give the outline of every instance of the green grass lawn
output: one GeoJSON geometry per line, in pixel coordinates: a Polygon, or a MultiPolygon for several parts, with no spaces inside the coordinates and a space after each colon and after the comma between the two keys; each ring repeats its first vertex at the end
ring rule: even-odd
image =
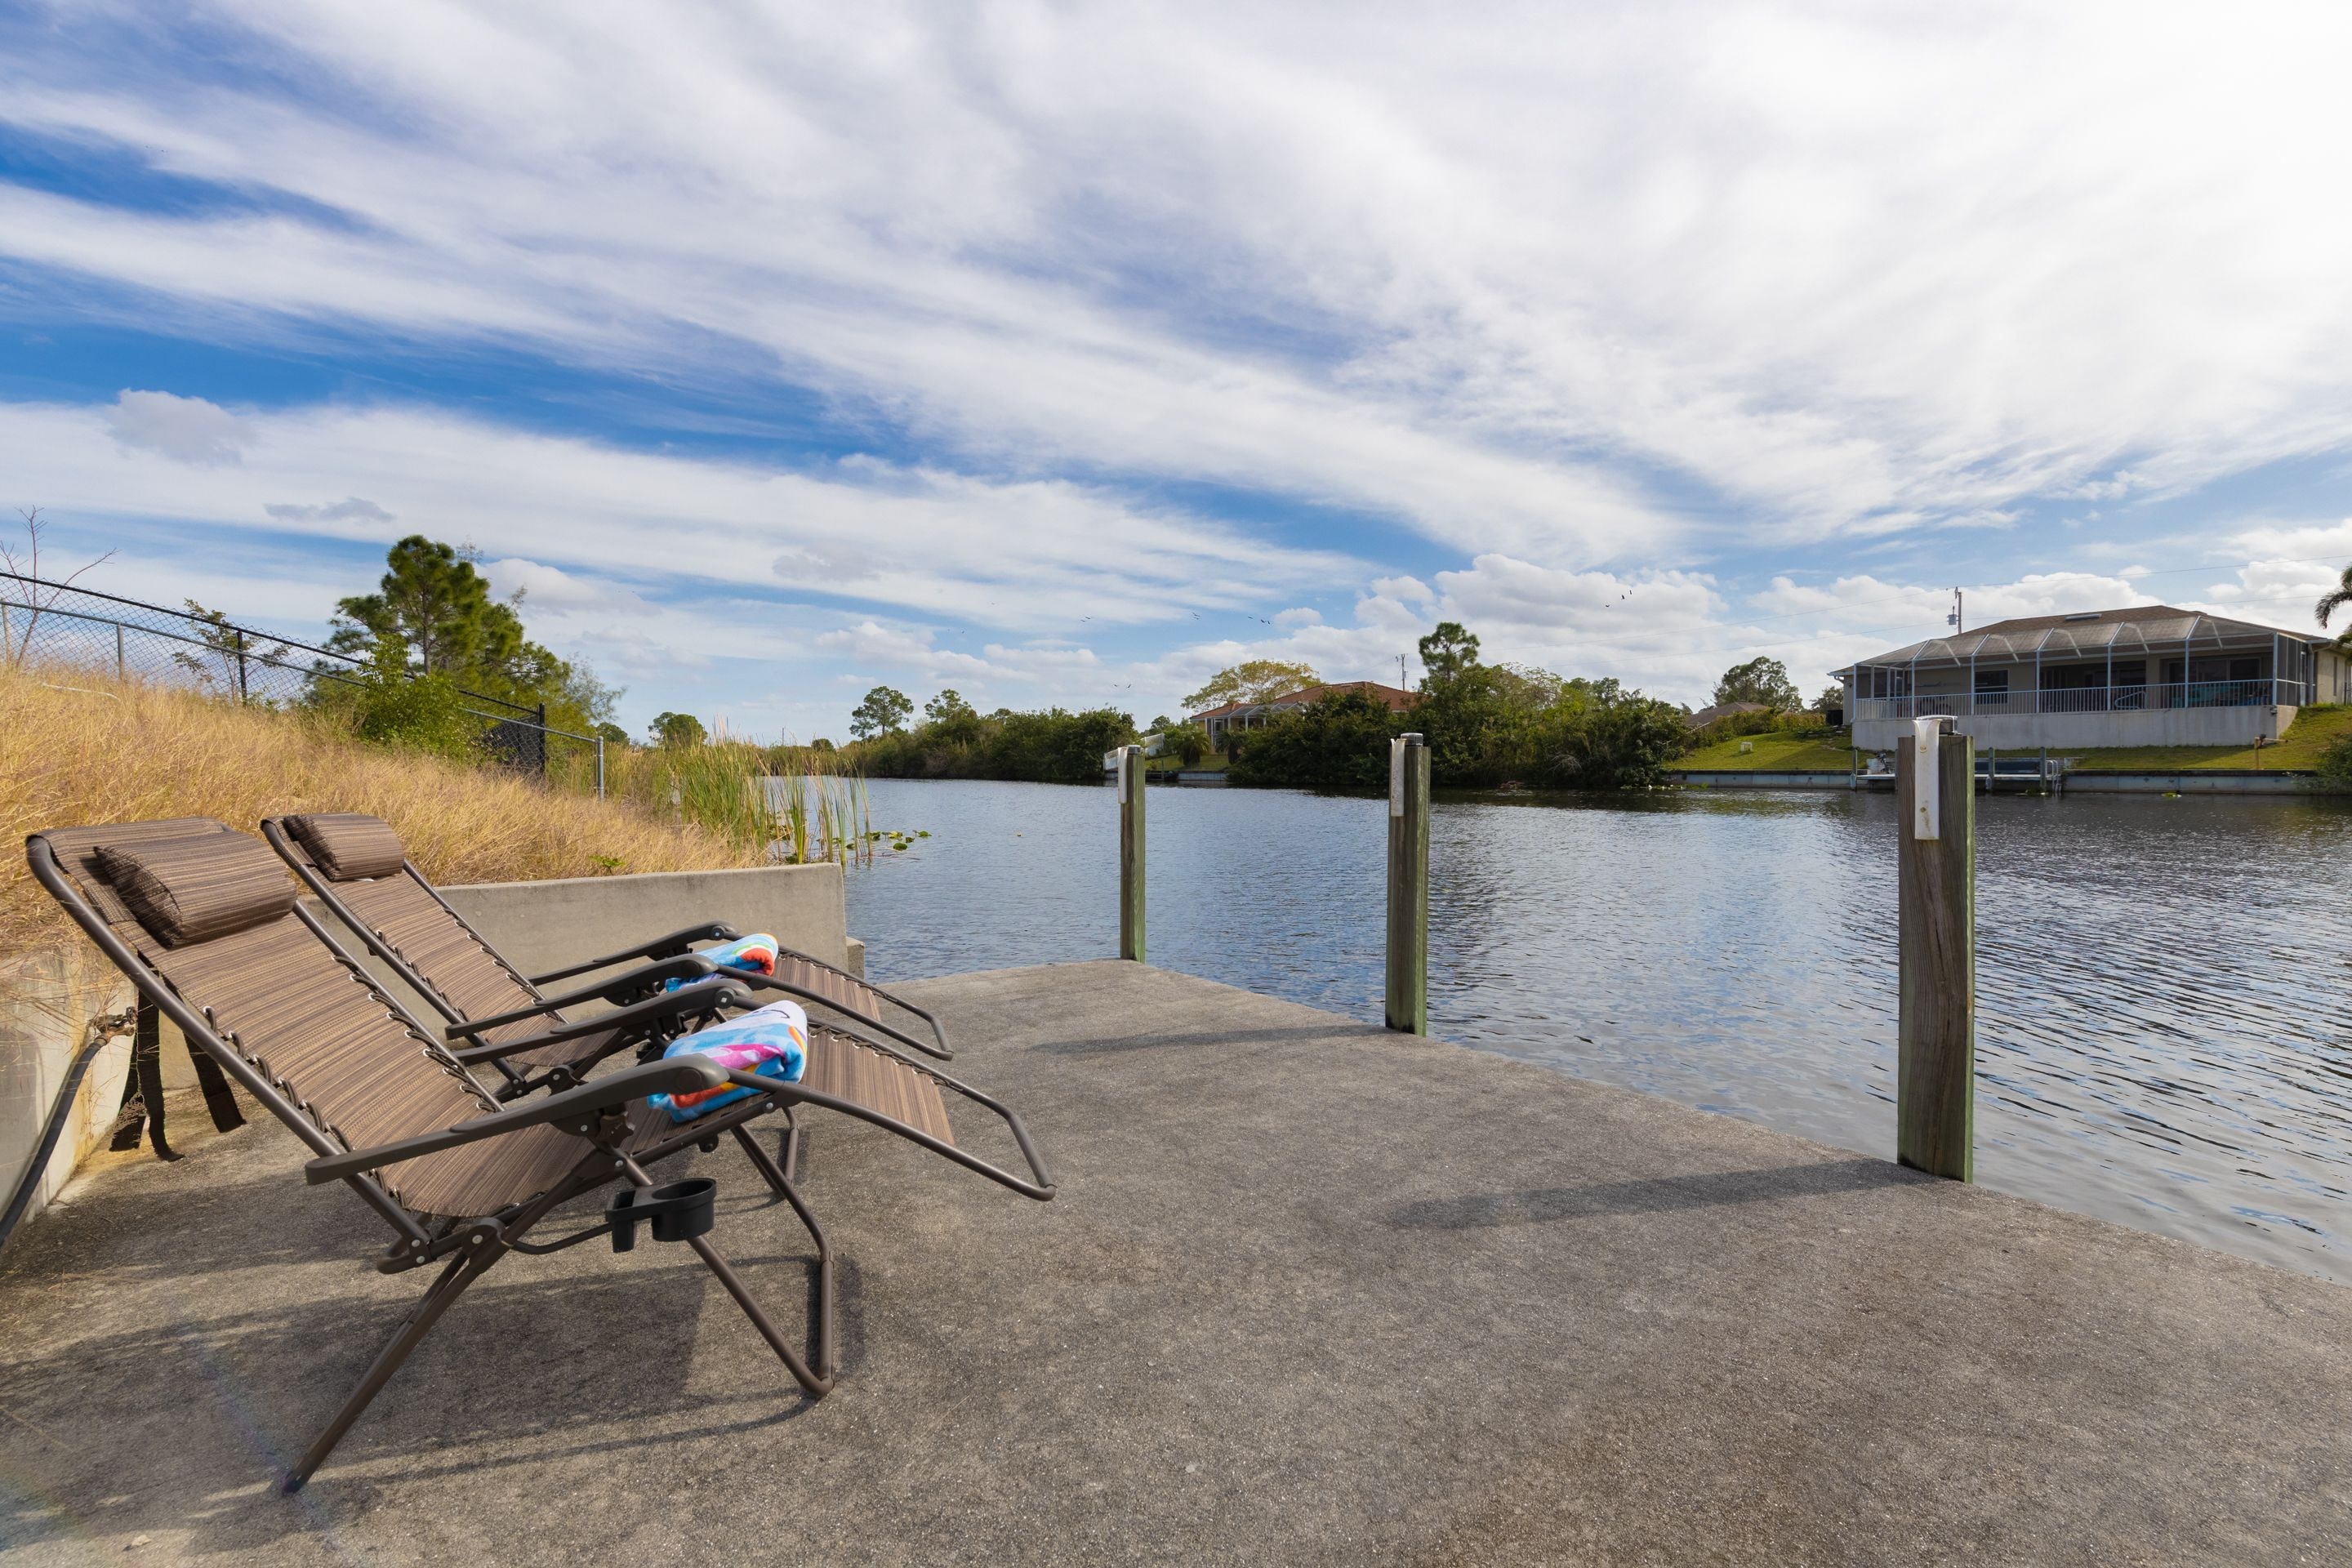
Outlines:
{"type": "MultiPolygon", "coordinates": [[[[2155,747],[2094,749],[2070,753],[2076,768],[2124,772],[2158,772],[2252,769],[2312,770],[2327,746],[2352,731],[2352,705],[2328,705],[2302,708],[2284,741],[2263,746],[2258,759],[2252,747],[2155,747]]],[[[1695,771],[1847,772],[1851,763],[1846,740],[1810,740],[1782,732],[1727,740],[1685,755],[1673,764],[1675,769],[1695,771]],[[1744,742],[1753,747],[1746,753],[1738,750],[1744,742]]]]}
{"type": "Polygon", "coordinates": [[[1165,755],[1147,760],[1147,771],[1154,773],[1193,772],[1222,772],[1227,767],[1228,759],[1224,754],[1213,752],[1202,757],[1199,763],[1188,768],[1174,755],[1165,755]]]}
{"type": "Polygon", "coordinates": [[[2075,767],[2105,771],[2150,772],[2248,769],[2312,770],[2327,746],[2352,731],[2352,705],[2327,704],[2303,708],[2283,741],[2262,747],[2258,759],[2253,747],[2156,747],[2095,749],[2074,753],[2075,767]]]}
{"type": "Polygon", "coordinates": [[[1787,731],[1729,739],[1686,754],[1671,764],[1676,770],[1708,770],[1847,773],[1852,766],[1850,748],[1843,735],[1832,739],[1805,739],[1787,731]],[[1750,745],[1752,750],[1742,753],[1741,745],[1750,745]]]}

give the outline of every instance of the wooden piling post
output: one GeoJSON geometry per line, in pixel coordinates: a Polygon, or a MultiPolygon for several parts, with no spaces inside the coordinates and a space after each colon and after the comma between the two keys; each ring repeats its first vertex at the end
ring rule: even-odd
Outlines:
{"type": "Polygon", "coordinates": [[[1899,836],[1899,1004],[1897,1082],[1897,1160],[1905,1165],[1960,1181],[1972,1180],[1974,1037],[1974,747],[1969,738],[1954,731],[1950,719],[1915,720],[1915,731],[1897,750],[1897,794],[1904,812],[1899,836]]]}
{"type": "Polygon", "coordinates": [[[1427,750],[1421,733],[1409,733],[1391,741],[1389,807],[1388,916],[1386,952],[1386,1025],[1390,1029],[1426,1036],[1428,1032],[1427,974],[1428,879],[1430,766],[1427,750]]]}
{"type": "Polygon", "coordinates": [[[1119,957],[1138,962],[1145,961],[1146,938],[1145,756],[1141,745],[1129,745],[1118,748],[1117,772],[1120,827],[1119,868],[1120,871],[1119,957]]]}

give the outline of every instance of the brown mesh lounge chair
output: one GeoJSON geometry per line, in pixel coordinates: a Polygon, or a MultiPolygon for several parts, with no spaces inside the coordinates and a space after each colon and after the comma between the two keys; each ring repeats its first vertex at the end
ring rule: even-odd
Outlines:
{"type": "MultiPolygon", "coordinates": [[[[1035,1158],[1016,1115],[994,1099],[895,1047],[903,1045],[939,1058],[945,1052],[877,1021],[878,1009],[857,994],[871,991],[838,971],[814,966],[823,988],[799,983],[809,968],[788,971],[782,954],[776,977],[724,969],[684,948],[693,939],[732,932],[721,925],[693,928],[560,972],[566,976],[654,952],[655,962],[571,993],[547,997],[452,909],[408,862],[395,831],[380,818],[354,814],[265,818],[262,835],[312,891],[391,971],[438,1012],[460,1062],[494,1065],[505,1079],[498,1090],[504,1099],[583,1081],[596,1062],[628,1048],[649,1059],[674,1037],[677,1026],[662,1017],[637,1018],[630,1005],[660,994],[673,978],[689,984],[718,977],[750,991],[784,993],[834,1010],[842,1026],[813,1022],[805,1082],[906,1122],[945,1142],[953,1143],[943,1089],[1003,1119],[1034,1171],[1035,1158]],[[623,1004],[621,1012],[559,1031],[562,1037],[534,1045],[568,1009],[593,1001],[623,1004]]],[[[802,1124],[788,1111],[781,1161],[786,1175],[797,1174],[802,1124]]]]}
{"type": "MultiPolygon", "coordinates": [[[[452,1024],[512,1016],[515,1022],[482,1032],[484,1041],[518,1029],[528,1033],[554,1010],[604,992],[600,987],[566,1001],[543,995],[541,987],[634,961],[656,966],[690,957],[695,942],[731,940],[742,933],[718,921],[681,929],[620,951],[525,976],[447,904],[409,860],[394,830],[378,816],[339,812],[265,818],[261,832],[316,896],[452,1024]]],[[[773,977],[752,976],[755,987],[796,996],[852,1022],[859,1029],[940,1060],[953,1059],[944,1026],[931,1012],[805,954],[780,949],[773,977]],[[897,1008],[921,1021],[920,1035],[891,1024],[886,1008],[897,1008]]],[[[561,1088],[566,1061],[531,1058],[505,1075],[520,1086],[533,1073],[561,1088]]],[[[667,978],[714,973],[707,963],[642,973],[643,984],[656,990],[667,978]]],[[[576,1057],[593,1059],[584,1047],[576,1057]]]]}
{"type": "MultiPolygon", "coordinates": [[[[346,1183],[395,1233],[376,1268],[388,1274],[438,1264],[440,1273],[338,1412],[283,1479],[288,1491],[300,1487],[459,1294],[510,1251],[540,1255],[609,1234],[616,1251],[633,1247],[637,1225],[692,1247],[809,1395],[821,1398],[833,1386],[833,1252],[813,1213],[748,1134],[745,1124],[784,1105],[820,1104],[881,1127],[1041,1202],[1055,1190],[1016,1120],[1013,1122],[1035,1181],[1003,1172],[918,1127],[819,1086],[730,1072],[691,1054],[631,1067],[566,1089],[500,1105],[457,1058],[382,990],[297,898],[299,890],[264,845],[207,818],[53,830],[26,839],[30,870],[144,996],[311,1150],[307,1180],[346,1183]],[[816,1244],[818,1287],[810,1358],[801,1357],[707,1239],[715,1183],[699,1177],[656,1187],[646,1167],[731,1132],[816,1244]],[[626,1181],[601,1223],[542,1243],[527,1236],[556,1206],[618,1178],[626,1181]],[[646,1103],[645,1096],[717,1088],[731,1082],[757,1092],[681,1125],[646,1103]]],[[[707,981],[632,1004],[635,1028],[660,1016],[682,1027],[751,1001],[730,983],[707,981]]],[[[531,1049],[589,1025],[556,1025],[531,1049]]]]}

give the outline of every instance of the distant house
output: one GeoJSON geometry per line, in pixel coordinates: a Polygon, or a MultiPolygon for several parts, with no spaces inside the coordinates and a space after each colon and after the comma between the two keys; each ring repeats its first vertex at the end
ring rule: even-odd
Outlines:
{"type": "Polygon", "coordinates": [[[1864,659],[1840,672],[1855,745],[1870,752],[1893,748],[1918,716],[1952,714],[1961,731],[1991,748],[2242,745],[2280,735],[2304,704],[2346,700],[2352,679],[2345,656],[2325,637],[2167,606],[2144,606],[2005,620],[1971,632],[1924,641],[1864,659]]]}
{"type": "Polygon", "coordinates": [[[1755,701],[1736,701],[1714,705],[1684,714],[1684,721],[1687,729],[1696,731],[1724,718],[1738,714],[1773,711],[1769,704],[1755,701]]]}
{"type": "Polygon", "coordinates": [[[1264,701],[1227,704],[1191,715],[1188,721],[1200,725],[1207,732],[1213,751],[1227,751],[1226,739],[1229,731],[1257,728],[1276,715],[1306,706],[1326,697],[1361,690],[1381,700],[1393,713],[1408,710],[1421,700],[1418,693],[1370,680],[1310,686],[1264,701]]]}

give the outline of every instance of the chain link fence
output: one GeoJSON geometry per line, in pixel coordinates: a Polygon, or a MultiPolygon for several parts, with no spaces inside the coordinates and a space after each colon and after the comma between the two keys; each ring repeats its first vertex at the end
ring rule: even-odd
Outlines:
{"type": "MultiPolygon", "coordinates": [[[[322,685],[366,689],[376,679],[371,666],[352,653],[325,648],[232,623],[218,614],[178,610],[11,572],[0,572],[0,661],[14,668],[34,665],[58,671],[80,670],[195,689],[225,700],[276,707],[301,706],[320,700],[322,685]]],[[[593,750],[596,794],[604,794],[604,740],[548,726],[544,705],[527,706],[461,689],[466,712],[487,722],[477,742],[485,753],[518,772],[545,777],[551,741],[574,742],[593,750]]]]}

